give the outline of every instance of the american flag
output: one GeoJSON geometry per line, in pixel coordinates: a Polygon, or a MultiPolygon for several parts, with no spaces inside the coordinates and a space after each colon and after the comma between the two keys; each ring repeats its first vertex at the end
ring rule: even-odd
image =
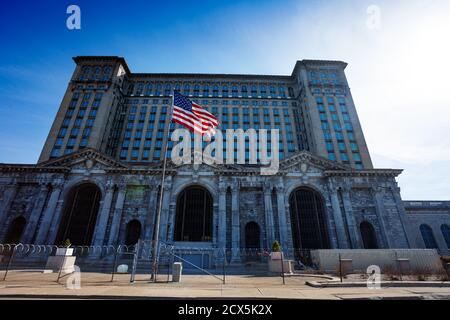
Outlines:
{"type": "Polygon", "coordinates": [[[205,110],[199,105],[193,102],[186,97],[182,95],[177,92],[174,92],[174,101],[172,117],[172,121],[180,124],[187,128],[191,131],[196,132],[202,135],[206,134],[208,137],[215,135],[215,128],[219,125],[217,118],[213,115],[205,110]]]}

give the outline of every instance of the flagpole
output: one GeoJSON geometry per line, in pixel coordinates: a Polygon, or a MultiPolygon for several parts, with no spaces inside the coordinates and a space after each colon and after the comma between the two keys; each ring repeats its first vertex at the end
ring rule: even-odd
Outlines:
{"type": "Polygon", "coordinates": [[[155,231],[152,252],[152,274],[151,278],[156,283],[156,278],[159,254],[159,244],[160,222],[161,214],[163,198],[166,171],[167,157],[168,145],[170,137],[170,127],[172,122],[171,118],[174,106],[174,92],[172,95],[172,101],[169,113],[169,123],[167,139],[166,139],[163,162],[163,169],[162,173],[161,186],[159,198],[159,204],[155,222],[155,227],[156,225],[155,231]]]}

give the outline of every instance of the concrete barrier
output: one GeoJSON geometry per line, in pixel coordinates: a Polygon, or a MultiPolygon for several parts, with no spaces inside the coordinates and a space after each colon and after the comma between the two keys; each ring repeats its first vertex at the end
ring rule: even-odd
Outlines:
{"type": "Polygon", "coordinates": [[[368,266],[373,265],[378,265],[383,271],[383,268],[393,268],[397,269],[404,268],[409,271],[420,270],[426,270],[435,273],[441,273],[445,270],[440,260],[440,256],[436,249],[320,249],[311,251],[312,263],[318,264],[320,271],[335,273],[339,268],[339,259],[352,259],[352,267],[355,272],[365,272],[368,266]]]}

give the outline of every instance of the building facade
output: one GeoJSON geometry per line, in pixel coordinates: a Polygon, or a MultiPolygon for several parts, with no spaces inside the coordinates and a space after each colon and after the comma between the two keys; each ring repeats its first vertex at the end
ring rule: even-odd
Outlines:
{"type": "MultiPolygon", "coordinates": [[[[75,245],[103,245],[134,244],[138,239],[153,240],[155,231],[155,220],[160,192],[163,187],[160,239],[180,247],[197,246],[210,253],[209,262],[213,264],[218,249],[225,248],[238,252],[238,248],[269,248],[277,239],[285,250],[324,248],[413,248],[434,247],[447,250],[450,245],[450,205],[446,202],[403,202],[395,179],[402,171],[394,169],[374,169],[344,72],[347,63],[336,61],[303,60],[297,62],[291,75],[170,74],[132,73],[123,58],[104,56],[74,57],[76,66],[37,164],[28,165],[0,164],[0,238],[5,242],[60,244],[67,238],[75,245]],[[179,125],[170,122],[171,96],[175,90],[197,102],[219,119],[220,129],[280,129],[279,141],[268,141],[269,153],[273,144],[278,144],[280,163],[278,172],[273,175],[260,175],[259,164],[176,164],[168,162],[166,183],[161,187],[162,163],[166,142],[170,153],[174,143],[167,138],[179,125]]],[[[245,160],[249,161],[249,145],[245,143],[245,160]]]]}

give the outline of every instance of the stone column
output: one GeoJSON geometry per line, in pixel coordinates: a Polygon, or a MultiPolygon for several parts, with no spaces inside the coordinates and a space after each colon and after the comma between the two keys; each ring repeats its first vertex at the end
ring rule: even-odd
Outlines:
{"type": "Polygon", "coordinates": [[[119,184],[118,194],[116,200],[110,229],[109,234],[108,245],[116,245],[118,240],[119,231],[120,223],[122,218],[122,214],[126,193],[126,186],[125,184],[121,184],[120,186],[119,184]]]}
{"type": "Polygon", "coordinates": [[[4,190],[2,198],[2,202],[0,204],[0,227],[2,227],[2,224],[6,221],[6,217],[10,207],[14,199],[17,192],[18,188],[15,181],[11,181],[10,185],[3,186],[4,190]]]}
{"type": "Polygon", "coordinates": [[[232,252],[231,263],[241,263],[240,252],[240,227],[239,204],[239,186],[236,184],[232,186],[232,252]]]}
{"type": "Polygon", "coordinates": [[[272,185],[268,185],[264,187],[264,197],[265,219],[266,229],[267,247],[270,249],[275,239],[274,221],[272,203],[272,185]]]}
{"type": "Polygon", "coordinates": [[[146,217],[144,229],[144,241],[151,241],[153,238],[153,231],[155,214],[157,210],[156,204],[157,204],[158,189],[151,186],[150,186],[147,217],[146,217]]]}
{"type": "Polygon", "coordinates": [[[403,202],[400,195],[400,188],[396,186],[391,186],[391,191],[394,197],[398,212],[400,221],[402,226],[402,229],[404,233],[405,244],[404,248],[410,248],[413,241],[412,239],[409,239],[409,234],[407,229],[407,221],[405,221],[406,215],[403,202]]]}
{"type": "Polygon", "coordinates": [[[355,219],[353,213],[353,209],[351,203],[350,196],[349,192],[351,191],[348,189],[341,189],[342,193],[342,198],[348,229],[350,238],[351,246],[352,249],[362,248],[362,244],[360,234],[358,229],[356,225],[355,219]]]}
{"type": "Polygon", "coordinates": [[[176,206],[176,202],[172,202],[169,204],[168,217],[166,228],[166,231],[164,241],[171,242],[174,240],[174,232],[175,216],[176,206]]]}
{"type": "Polygon", "coordinates": [[[113,197],[114,191],[114,185],[112,182],[108,182],[106,186],[106,193],[102,202],[101,208],[96,222],[95,231],[92,244],[100,246],[104,244],[105,236],[106,231],[111,209],[111,205],[113,197]]]}
{"type": "Polygon", "coordinates": [[[64,205],[64,201],[65,200],[61,199],[57,201],[57,204],[49,232],[48,233],[47,239],[46,243],[50,244],[54,244],[56,239],[62,215],[63,205],[64,205]]]}
{"type": "Polygon", "coordinates": [[[285,197],[285,191],[284,187],[285,186],[280,185],[276,186],[277,202],[278,213],[279,219],[279,224],[280,242],[282,249],[286,249],[286,251],[289,247],[288,241],[287,226],[286,210],[285,197]]]}
{"type": "Polygon", "coordinates": [[[338,244],[338,248],[342,249],[346,249],[349,248],[342,213],[340,207],[338,196],[336,189],[331,189],[330,192],[332,208],[333,212],[333,216],[335,224],[336,233],[338,244]]]}
{"type": "Polygon", "coordinates": [[[31,243],[41,214],[45,204],[45,200],[47,196],[49,190],[46,184],[40,184],[40,190],[34,205],[24,232],[22,238],[22,243],[31,243]]]}
{"type": "Polygon", "coordinates": [[[220,184],[219,186],[218,215],[219,215],[218,220],[218,242],[217,240],[219,250],[222,250],[222,252],[225,252],[226,244],[226,192],[227,188],[225,184],[220,184]]]}
{"type": "MultiPolygon", "coordinates": [[[[171,206],[170,200],[171,196],[171,184],[167,183],[164,187],[164,192],[162,202],[162,206],[160,220],[159,240],[163,242],[167,242],[167,237],[168,231],[167,229],[169,221],[169,218],[171,206]]],[[[174,205],[172,205],[172,210],[174,207],[174,205]]]]}
{"type": "Polygon", "coordinates": [[[386,248],[392,248],[389,238],[387,234],[385,223],[383,217],[385,213],[385,209],[383,203],[383,193],[382,195],[383,190],[381,187],[377,187],[371,189],[373,197],[375,201],[375,207],[378,220],[378,221],[380,225],[381,233],[383,241],[386,246],[386,248]]]}
{"type": "MultiPolygon", "coordinates": [[[[58,202],[62,189],[63,184],[60,182],[56,182],[53,186],[52,192],[49,199],[48,204],[44,212],[39,230],[36,239],[35,244],[52,244],[54,243],[48,243],[47,239],[50,235],[49,231],[50,231],[52,224],[57,217],[56,213],[57,209],[58,202]]],[[[57,237],[55,234],[53,238],[57,237]]],[[[59,206],[61,208],[61,202],[59,206]]]]}

